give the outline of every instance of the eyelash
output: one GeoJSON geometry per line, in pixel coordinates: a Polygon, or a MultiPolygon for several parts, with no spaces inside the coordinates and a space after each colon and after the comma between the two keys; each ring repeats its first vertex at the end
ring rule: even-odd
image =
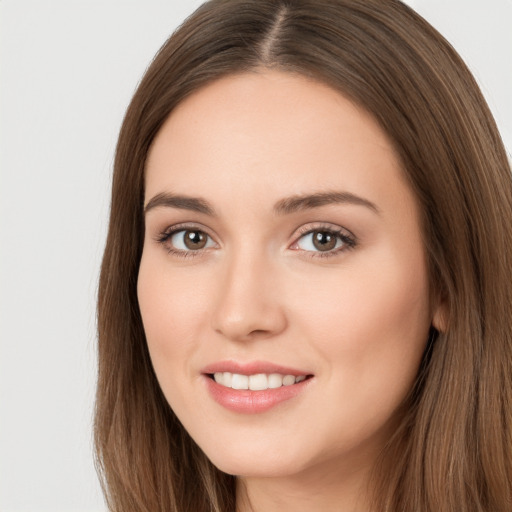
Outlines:
{"type": "MultiPolygon", "coordinates": [[[[292,245],[294,246],[298,244],[299,240],[310,234],[317,232],[330,234],[342,241],[342,246],[325,252],[319,251],[309,251],[303,250],[303,251],[307,257],[314,258],[328,258],[337,256],[341,253],[352,249],[356,247],[357,243],[356,237],[346,230],[346,229],[338,227],[334,227],[331,225],[317,225],[313,227],[311,225],[307,225],[300,228],[292,245]]],[[[293,249],[297,251],[301,249],[293,249]]]]}
{"type": "Polygon", "coordinates": [[[166,229],[156,237],[156,241],[162,245],[163,245],[169,254],[182,258],[193,258],[201,255],[204,251],[204,249],[183,251],[185,250],[177,249],[168,244],[169,240],[177,233],[188,231],[195,231],[203,233],[209,238],[213,238],[203,229],[195,225],[184,225],[180,224],[166,229]]]}
{"type": "MultiPolygon", "coordinates": [[[[325,225],[318,225],[313,227],[307,225],[299,229],[292,246],[297,245],[300,240],[306,236],[315,232],[328,233],[337,237],[342,242],[342,246],[325,252],[319,251],[310,251],[298,249],[291,249],[304,252],[306,257],[313,258],[327,258],[336,256],[343,252],[350,250],[356,247],[357,243],[356,237],[350,233],[346,229],[325,225]]],[[[159,244],[163,245],[169,254],[182,258],[194,258],[202,255],[205,249],[189,250],[188,251],[177,249],[168,244],[169,240],[178,233],[186,231],[195,231],[203,233],[209,238],[213,239],[207,231],[196,225],[177,225],[168,228],[157,236],[156,240],[159,244]]]]}

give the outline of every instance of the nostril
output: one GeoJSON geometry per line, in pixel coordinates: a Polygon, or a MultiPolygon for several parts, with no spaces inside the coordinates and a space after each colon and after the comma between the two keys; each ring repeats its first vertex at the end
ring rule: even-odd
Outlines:
{"type": "Polygon", "coordinates": [[[257,337],[267,335],[269,331],[261,329],[251,331],[248,335],[250,336],[257,337]]]}

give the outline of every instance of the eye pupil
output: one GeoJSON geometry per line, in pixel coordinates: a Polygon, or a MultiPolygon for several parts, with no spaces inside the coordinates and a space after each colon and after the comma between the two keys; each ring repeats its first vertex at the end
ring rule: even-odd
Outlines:
{"type": "Polygon", "coordinates": [[[336,245],[336,236],[332,233],[325,231],[317,231],[313,233],[313,246],[320,251],[328,251],[334,249],[336,245]]]}
{"type": "Polygon", "coordinates": [[[207,235],[201,231],[186,231],[184,235],[184,242],[185,246],[189,249],[195,250],[204,248],[207,242],[207,235]]]}

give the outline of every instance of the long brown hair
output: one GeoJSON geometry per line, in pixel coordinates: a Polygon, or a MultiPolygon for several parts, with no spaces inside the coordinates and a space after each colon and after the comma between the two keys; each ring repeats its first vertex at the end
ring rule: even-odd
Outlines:
{"type": "Polygon", "coordinates": [[[143,240],[144,166],[149,147],[162,124],[181,100],[223,75],[269,68],[298,73],[328,84],[372,113],[387,133],[400,156],[404,171],[422,212],[422,225],[433,293],[447,305],[446,329],[432,336],[416,384],[404,404],[399,426],[384,451],[373,484],[374,511],[509,512],[512,508],[512,180],[507,157],[493,118],[472,76],[451,46],[427,22],[397,0],[213,0],[200,7],[165,43],[146,72],[130,104],[120,134],[115,161],[109,230],[101,272],[98,303],[99,367],[95,424],[97,463],[110,510],[118,512],[207,512],[235,512],[235,478],[216,469],[185,431],[162,395],[150,362],[137,301],[136,285],[143,240]]]}

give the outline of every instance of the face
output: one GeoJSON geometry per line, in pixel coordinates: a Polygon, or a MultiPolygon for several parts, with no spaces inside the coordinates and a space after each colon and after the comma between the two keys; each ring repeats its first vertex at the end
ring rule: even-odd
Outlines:
{"type": "Polygon", "coordinates": [[[414,382],[432,322],[438,314],[430,305],[427,272],[416,202],[402,175],[399,160],[386,136],[370,115],[327,86],[291,74],[264,71],[223,78],[193,94],[175,109],[159,132],[148,155],[145,198],[145,240],[138,281],[138,297],[152,363],[166,399],[186,429],[215,465],[228,473],[250,476],[277,476],[298,474],[322,468],[363,467],[371,463],[393,428],[394,415],[414,382]]]}

